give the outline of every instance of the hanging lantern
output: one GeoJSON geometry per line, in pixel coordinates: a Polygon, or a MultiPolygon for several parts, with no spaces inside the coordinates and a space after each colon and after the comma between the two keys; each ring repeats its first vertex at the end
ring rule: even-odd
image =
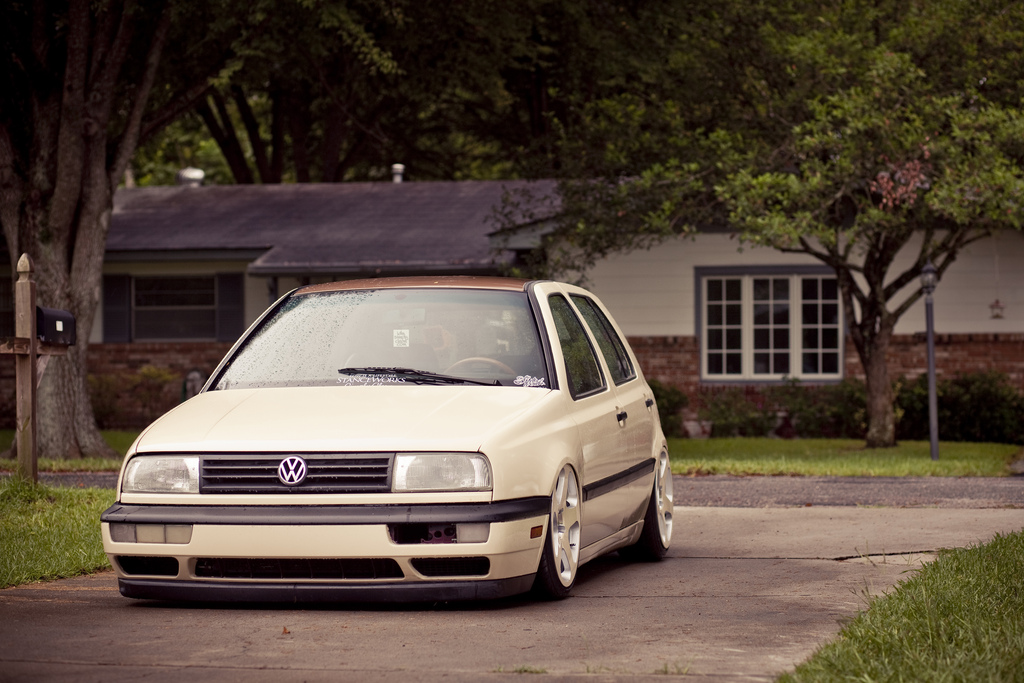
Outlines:
{"type": "Polygon", "coordinates": [[[989,305],[991,313],[991,319],[1003,319],[1005,306],[998,298],[989,305]]]}

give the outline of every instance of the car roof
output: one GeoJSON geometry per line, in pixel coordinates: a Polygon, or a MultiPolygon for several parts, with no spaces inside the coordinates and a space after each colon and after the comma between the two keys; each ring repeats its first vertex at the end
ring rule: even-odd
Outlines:
{"type": "Polygon", "coordinates": [[[435,288],[485,289],[511,291],[524,291],[531,280],[526,279],[480,276],[414,276],[412,277],[396,277],[349,280],[304,286],[295,291],[296,295],[327,292],[376,289],[435,288]]]}

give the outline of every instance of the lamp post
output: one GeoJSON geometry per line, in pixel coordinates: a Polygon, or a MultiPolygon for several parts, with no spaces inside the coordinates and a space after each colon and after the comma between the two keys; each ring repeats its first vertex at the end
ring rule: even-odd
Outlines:
{"type": "Polygon", "coordinates": [[[922,290],[925,294],[927,353],[929,424],[931,460],[939,460],[938,443],[937,398],[935,360],[934,335],[933,294],[937,281],[937,272],[930,259],[923,268],[920,277],[922,290]]]}

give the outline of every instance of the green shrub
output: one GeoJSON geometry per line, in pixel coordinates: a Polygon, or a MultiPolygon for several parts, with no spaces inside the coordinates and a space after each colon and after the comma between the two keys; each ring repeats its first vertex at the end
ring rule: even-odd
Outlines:
{"type": "Polygon", "coordinates": [[[126,426],[142,426],[150,423],[180,401],[180,386],[181,376],[168,368],[146,364],[134,373],[123,373],[91,375],[87,378],[92,405],[98,426],[102,429],[120,428],[126,426]]]}
{"type": "Polygon", "coordinates": [[[89,374],[87,378],[88,388],[96,422],[100,429],[108,429],[117,424],[120,411],[119,401],[123,395],[128,394],[137,382],[134,376],[119,373],[117,374],[89,374]]]}
{"type": "MultiPolygon", "coordinates": [[[[944,441],[987,442],[1014,444],[1024,444],[1024,397],[1010,382],[1005,374],[993,371],[959,375],[955,378],[938,381],[936,389],[937,398],[939,438],[944,441]]],[[[897,438],[911,440],[928,440],[929,434],[927,375],[921,375],[915,381],[899,383],[896,401],[901,418],[897,424],[897,438]]]]}
{"type": "Polygon", "coordinates": [[[689,405],[689,397],[676,386],[664,384],[654,379],[650,379],[648,383],[654,395],[662,428],[667,437],[679,437],[684,436],[683,424],[681,411],[689,405]]]}
{"type": "Polygon", "coordinates": [[[770,387],[765,390],[766,399],[784,416],[784,426],[790,433],[784,434],[780,427],[780,435],[807,438],[864,438],[866,431],[866,388],[862,380],[846,379],[836,384],[809,386],[801,385],[797,379],[786,380],[783,385],[770,387]]]}
{"type": "Polygon", "coordinates": [[[702,420],[710,421],[712,425],[710,436],[714,438],[719,437],[754,437],[767,436],[775,429],[777,421],[777,409],[764,395],[746,392],[743,388],[729,387],[704,396],[699,413],[702,420]]]}
{"type": "MultiPolygon", "coordinates": [[[[759,394],[733,386],[705,397],[700,412],[701,419],[712,421],[711,436],[764,436],[774,433],[782,437],[863,439],[866,434],[866,388],[863,380],[847,379],[835,384],[805,386],[794,380],[763,388],[759,394]],[[782,417],[781,426],[776,430],[777,415],[782,417]]],[[[987,443],[1024,444],[1024,395],[1011,383],[1006,375],[998,372],[979,372],[940,381],[937,385],[939,438],[944,441],[987,443]]],[[[894,383],[894,408],[897,419],[897,439],[902,440],[929,440],[927,386],[927,377],[923,375],[910,383],[899,377],[894,383]]]]}

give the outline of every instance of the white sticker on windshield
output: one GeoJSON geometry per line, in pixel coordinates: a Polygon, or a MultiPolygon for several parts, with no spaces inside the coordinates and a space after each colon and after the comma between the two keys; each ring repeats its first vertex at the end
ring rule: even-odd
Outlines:
{"type": "Polygon", "coordinates": [[[410,346],[410,339],[409,330],[405,329],[400,329],[398,330],[393,330],[393,346],[396,348],[406,348],[410,346]]]}
{"type": "Polygon", "coordinates": [[[533,377],[529,375],[523,375],[521,376],[517,376],[514,382],[515,385],[529,387],[546,387],[546,379],[533,377]]]}

